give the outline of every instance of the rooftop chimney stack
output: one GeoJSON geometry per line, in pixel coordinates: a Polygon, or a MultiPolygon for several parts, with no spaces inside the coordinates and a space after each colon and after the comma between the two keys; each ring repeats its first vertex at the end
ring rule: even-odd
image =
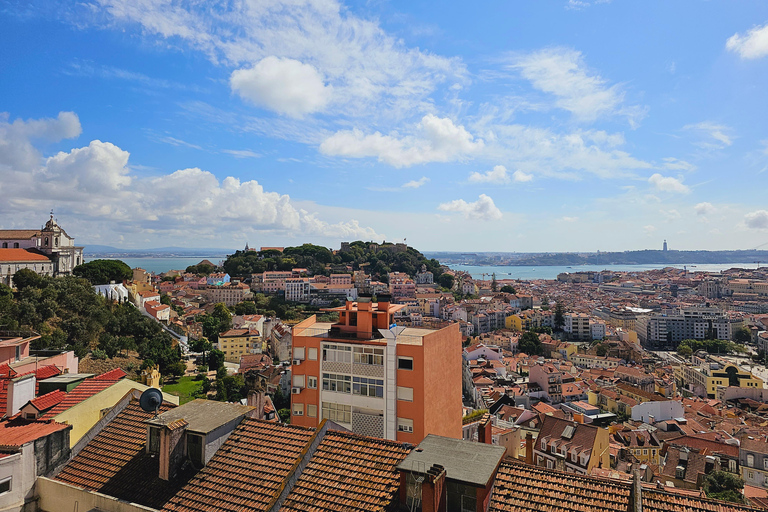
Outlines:
{"type": "Polygon", "coordinates": [[[481,419],[479,423],[478,438],[478,442],[486,444],[492,444],[492,426],[491,417],[490,413],[485,413],[481,419]]]}
{"type": "Polygon", "coordinates": [[[9,417],[17,414],[26,403],[35,398],[36,379],[34,374],[30,374],[12,379],[8,384],[7,391],[7,401],[6,412],[9,417]]]}
{"type": "Polygon", "coordinates": [[[533,464],[533,437],[531,432],[527,432],[525,440],[525,463],[531,465],[533,464]]]}
{"type": "Polygon", "coordinates": [[[433,464],[431,468],[427,471],[427,475],[422,484],[422,489],[421,512],[445,512],[447,505],[447,490],[445,486],[446,471],[442,465],[437,464],[433,464]]]}
{"type": "Polygon", "coordinates": [[[184,447],[185,431],[188,423],[185,419],[180,419],[168,424],[160,429],[160,447],[159,478],[168,481],[174,478],[185,459],[184,454],[184,447]]]}

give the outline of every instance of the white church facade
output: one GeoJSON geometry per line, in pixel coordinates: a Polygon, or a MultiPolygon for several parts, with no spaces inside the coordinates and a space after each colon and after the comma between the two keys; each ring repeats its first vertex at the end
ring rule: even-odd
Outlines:
{"type": "Polygon", "coordinates": [[[75,267],[83,263],[83,247],[74,245],[74,238],[69,236],[58,224],[51,212],[50,220],[40,229],[36,230],[22,229],[18,230],[10,229],[0,230],[0,283],[12,286],[12,277],[19,270],[26,268],[43,275],[53,276],[70,275],[75,267]]]}

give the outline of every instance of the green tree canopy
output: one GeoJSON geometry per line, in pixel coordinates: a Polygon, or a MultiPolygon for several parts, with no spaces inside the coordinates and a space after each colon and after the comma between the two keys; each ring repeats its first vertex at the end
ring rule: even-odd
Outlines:
{"type": "Polygon", "coordinates": [[[118,260],[97,259],[90,262],[79,265],[73,269],[73,275],[85,278],[93,285],[97,285],[108,284],[112,281],[119,283],[132,278],[132,271],[130,267],[122,261],[118,260]]]}
{"type": "Polygon", "coordinates": [[[510,285],[505,285],[501,287],[500,291],[506,293],[515,294],[516,292],[514,288],[510,285]]]}
{"type": "Polygon", "coordinates": [[[705,476],[703,484],[703,488],[708,498],[710,498],[739,503],[745,503],[741,491],[744,486],[744,481],[738,476],[730,472],[719,470],[721,471],[715,471],[705,476]]]}
{"type": "Polygon", "coordinates": [[[529,355],[541,355],[543,352],[543,348],[538,335],[535,332],[527,331],[520,336],[518,343],[518,351],[529,355]]]}

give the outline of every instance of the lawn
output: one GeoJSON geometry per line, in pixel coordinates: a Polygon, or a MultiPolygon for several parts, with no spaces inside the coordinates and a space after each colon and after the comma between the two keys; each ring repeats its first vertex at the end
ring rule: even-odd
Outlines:
{"type": "Polygon", "coordinates": [[[194,380],[195,376],[189,376],[185,377],[182,377],[175,383],[167,385],[162,387],[162,391],[169,394],[180,397],[180,404],[183,404],[192,400],[195,399],[195,394],[201,390],[203,381],[201,380],[194,380]]]}

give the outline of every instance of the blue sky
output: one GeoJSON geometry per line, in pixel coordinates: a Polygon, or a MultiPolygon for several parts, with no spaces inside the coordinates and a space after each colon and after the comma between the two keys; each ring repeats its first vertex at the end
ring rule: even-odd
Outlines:
{"type": "Polygon", "coordinates": [[[412,2],[258,1],[88,0],[81,2],[0,2],[0,195],[0,228],[38,226],[53,207],[61,224],[81,243],[143,248],[173,245],[230,247],[316,243],[336,248],[341,240],[404,240],[422,250],[485,251],[599,251],[659,248],[665,238],[673,249],[751,249],[768,243],[768,3],[761,1],[571,1],[412,2]]]}

